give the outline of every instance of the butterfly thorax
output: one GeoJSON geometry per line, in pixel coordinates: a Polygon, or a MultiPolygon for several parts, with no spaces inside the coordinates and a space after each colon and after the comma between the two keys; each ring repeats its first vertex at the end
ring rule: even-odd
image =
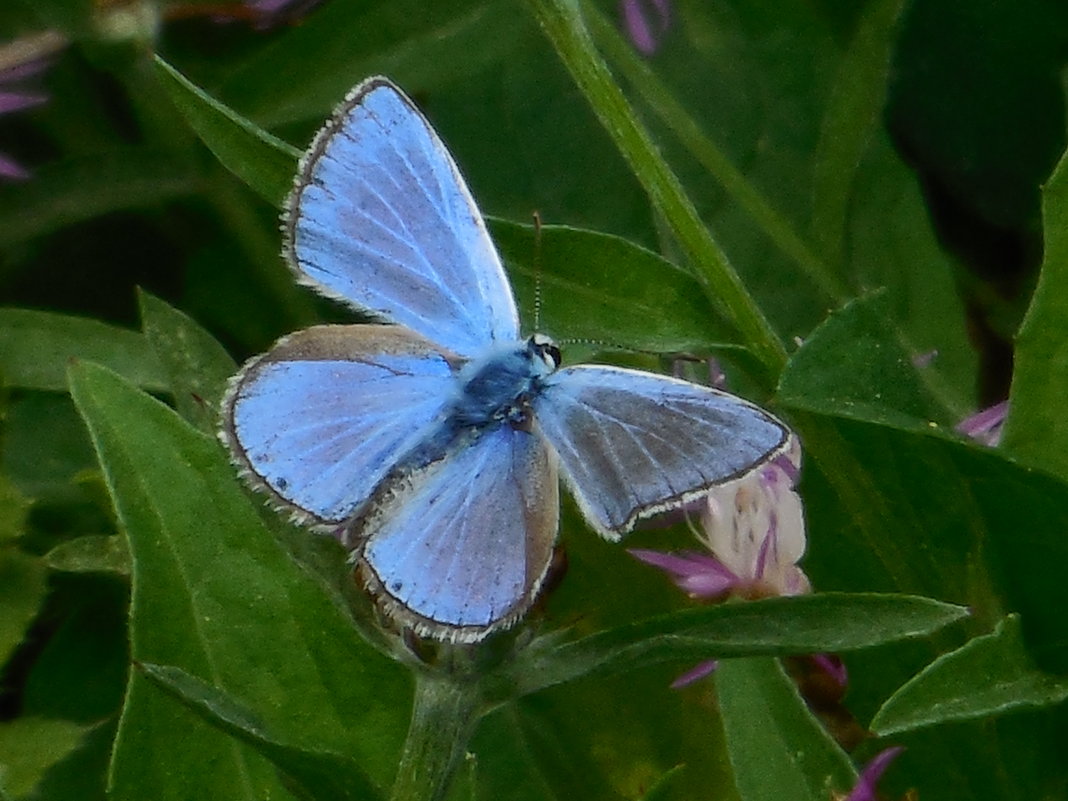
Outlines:
{"type": "Polygon", "coordinates": [[[517,428],[527,428],[530,420],[530,400],[540,389],[541,382],[559,367],[560,351],[552,341],[541,335],[535,335],[527,340],[492,350],[486,356],[469,362],[460,373],[460,388],[448,418],[459,426],[483,427],[495,423],[508,423],[517,428]]]}

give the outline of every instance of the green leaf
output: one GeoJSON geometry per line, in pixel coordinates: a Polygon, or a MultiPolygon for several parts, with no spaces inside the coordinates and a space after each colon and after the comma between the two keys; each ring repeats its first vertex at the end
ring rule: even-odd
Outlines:
{"type": "Polygon", "coordinates": [[[805,482],[806,513],[813,531],[837,531],[834,548],[819,549],[816,563],[806,562],[815,585],[843,589],[886,589],[920,594],[932,593],[985,610],[1012,609],[1021,613],[1028,644],[1045,668],[1068,665],[1068,622],[1056,611],[1062,565],[1068,562],[1068,549],[1055,521],[1068,512],[1068,484],[1029,470],[956,435],[949,435],[920,416],[926,405],[906,357],[867,309],[872,300],[861,300],[832,316],[794,356],[782,378],[779,401],[797,411],[791,419],[805,443],[809,465],[805,482]]]}
{"type": "Polygon", "coordinates": [[[156,56],[157,74],[176,105],[199,136],[224,166],[244,181],[274,206],[280,206],[292,185],[295,162],[299,155],[299,151],[236,114],[189,81],[161,58],[156,56]]]}
{"type": "Polygon", "coordinates": [[[855,783],[856,775],[849,759],[807,707],[794,685],[775,659],[745,659],[722,661],[714,675],[727,743],[738,791],[743,801],[780,801],[787,798],[797,801],[822,801],[848,791],[855,783]]]}
{"type": "Polygon", "coordinates": [[[940,657],[898,690],[878,711],[871,723],[871,729],[881,737],[943,723],[1004,714],[1018,710],[1059,704],[1068,698],[1068,680],[1050,675],[1037,669],[1027,652],[1021,636],[1018,616],[1010,615],[1000,622],[993,633],[975,638],[957,650],[940,657]]]}
{"type": "Polygon", "coordinates": [[[655,210],[663,216],[686,256],[687,263],[701,283],[710,302],[741,334],[743,344],[749,348],[769,375],[777,376],[786,360],[785,350],[777,335],[701,219],[678,178],[663,158],[646,129],[636,116],[596,50],[587,30],[578,3],[574,0],[529,0],[529,5],[560,58],[647,193],[655,210]]]}
{"type": "Polygon", "coordinates": [[[136,384],[155,391],[167,389],[167,382],[159,361],[146,340],[140,333],[119,328],[95,320],[49,312],[10,308],[0,309],[0,373],[5,383],[11,386],[56,391],[67,391],[66,371],[72,359],[82,359],[106,365],[136,384]]]}
{"type": "Polygon", "coordinates": [[[174,397],[177,410],[182,417],[205,433],[213,434],[218,428],[218,411],[227,381],[236,371],[236,364],[223,347],[206,331],[185,314],[143,291],[139,294],[144,333],[169,378],[168,385],[174,397]]]}
{"type": "Polygon", "coordinates": [[[21,536],[25,532],[26,520],[31,504],[4,475],[0,473],[0,548],[6,547],[21,536]]]}
{"type": "Polygon", "coordinates": [[[899,595],[825,593],[787,598],[776,598],[687,610],[643,620],[562,644],[553,635],[525,650],[507,672],[521,695],[596,672],[622,671],[666,661],[695,660],[726,657],[848,651],[908,638],[924,636],[967,616],[967,609],[929,599],[899,595]]]}
{"type": "Polygon", "coordinates": [[[1043,260],[1039,281],[1026,316],[1017,334],[1009,415],[1003,433],[1003,448],[1020,458],[1068,478],[1068,425],[1064,413],[1064,398],[1068,396],[1068,360],[1065,355],[1068,344],[1068,152],[1066,152],[1042,190],[1042,206],[1044,241],[1043,260]]]}
{"type": "Polygon", "coordinates": [[[870,0],[865,5],[849,48],[839,62],[838,71],[823,118],[814,161],[812,229],[814,237],[826,259],[836,266],[841,262],[850,202],[858,169],[885,104],[888,73],[900,17],[907,0],[870,0]]]}
{"type": "Polygon", "coordinates": [[[198,187],[200,177],[188,163],[177,161],[174,154],[143,147],[126,147],[110,152],[81,156],[49,164],[37,170],[32,181],[0,185],[0,245],[8,246],[117,211],[137,208],[192,194],[198,187]]]}
{"type": "Polygon", "coordinates": [[[424,3],[419,0],[380,0],[373,2],[328,4],[293,29],[276,34],[277,40],[230,73],[219,95],[260,123],[271,126],[297,120],[324,118],[354,83],[373,74],[388,74],[409,88],[425,91],[448,85],[460,78],[483,72],[489,67],[512,57],[521,34],[530,26],[525,16],[501,1],[424,3]]]}
{"type": "Polygon", "coordinates": [[[657,779],[656,783],[642,796],[641,801],[667,801],[672,798],[679,779],[684,773],[686,769],[686,765],[678,765],[667,772],[657,779]]]}
{"type": "Polygon", "coordinates": [[[35,654],[21,691],[22,713],[28,715],[94,725],[107,721],[104,727],[111,730],[99,766],[101,774],[107,766],[118,717],[123,705],[129,670],[129,646],[127,632],[129,605],[129,583],[106,575],[70,575],[52,576],[53,593],[49,605],[49,635],[35,654]]]}
{"type": "MultiPolygon", "coordinates": [[[[746,174],[735,166],[725,151],[697,121],[689,109],[675,98],[671,88],[657,76],[648,60],[639,55],[633,46],[593,3],[584,1],[583,9],[592,33],[614,68],[622,74],[641,98],[716,181],[730,198],[773,243],[800,268],[826,298],[837,300],[845,295],[844,284],[831,273],[827,265],[799,235],[789,220],[779,212],[746,174]]],[[[694,112],[701,108],[695,103],[694,112]]],[[[715,105],[710,98],[707,105],[715,105]]]]}
{"type": "Polygon", "coordinates": [[[708,351],[715,325],[712,310],[705,300],[699,282],[660,256],[619,237],[561,226],[543,226],[537,236],[534,228],[494,219],[489,222],[492,235],[508,268],[510,278],[528,326],[535,326],[535,285],[540,279],[542,320],[538,329],[562,337],[657,353],[708,351]]]}
{"type": "Polygon", "coordinates": [[[887,293],[877,292],[853,301],[834,313],[808,337],[804,344],[793,356],[779,386],[777,398],[783,405],[890,425],[911,430],[924,430],[941,417],[940,411],[923,386],[915,366],[890,335],[886,322],[890,312],[887,293]]]}
{"type": "Polygon", "coordinates": [[[2,455],[3,469],[18,490],[39,504],[85,502],[85,492],[78,485],[79,476],[94,464],[93,452],[84,428],[69,397],[51,392],[25,392],[12,399],[6,410],[2,455]]]}
{"type": "Polygon", "coordinates": [[[29,797],[49,768],[64,759],[76,749],[87,729],[81,726],[65,721],[34,718],[24,718],[0,724],[0,791],[13,799],[29,797]]]}
{"type": "Polygon", "coordinates": [[[103,572],[129,576],[130,568],[130,553],[124,537],[111,535],[86,535],[60,544],[47,553],[44,559],[48,567],[54,570],[66,572],[103,572]]]}
{"type": "Polygon", "coordinates": [[[293,782],[305,797],[322,801],[371,801],[381,796],[359,766],[349,757],[324,751],[303,749],[283,741],[260,721],[245,705],[228,694],[197,679],[179,668],[142,663],[137,667],[153,682],[175,697],[208,723],[247,744],[269,760],[293,782]]]}
{"type": "Polygon", "coordinates": [[[0,666],[4,665],[21,642],[27,626],[36,617],[47,592],[47,572],[41,558],[20,552],[12,547],[0,547],[0,666]]]}
{"type": "MultiPolygon", "coordinates": [[[[135,660],[174,665],[225,691],[241,695],[271,730],[295,745],[353,755],[379,786],[391,780],[406,725],[409,685],[402,670],[355,637],[351,622],[324,593],[317,579],[302,570],[266,530],[257,510],[237,484],[225,454],[215,439],[198,433],[166,407],[103,368],[85,363],[71,370],[72,394],[93,439],[133,555],[131,641],[135,660]]],[[[141,676],[133,675],[116,744],[111,772],[115,798],[140,798],[150,785],[156,798],[259,798],[282,791],[272,770],[260,757],[195,719],[141,676]]]]}

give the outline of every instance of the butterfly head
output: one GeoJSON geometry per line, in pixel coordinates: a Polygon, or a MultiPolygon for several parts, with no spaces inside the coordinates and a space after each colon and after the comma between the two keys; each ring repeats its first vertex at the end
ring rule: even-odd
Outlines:
{"type": "Polygon", "coordinates": [[[531,357],[532,364],[536,364],[545,369],[548,374],[554,371],[560,366],[562,357],[560,349],[552,339],[542,334],[533,334],[527,342],[527,349],[531,357]]]}

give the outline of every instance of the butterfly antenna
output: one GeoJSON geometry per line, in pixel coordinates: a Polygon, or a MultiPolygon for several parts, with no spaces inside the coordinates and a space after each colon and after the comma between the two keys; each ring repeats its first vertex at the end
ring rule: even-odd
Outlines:
{"type": "Polygon", "coordinates": [[[536,210],[532,213],[535,234],[533,259],[534,275],[534,332],[539,332],[541,328],[540,318],[541,306],[541,281],[542,277],[541,264],[541,238],[542,224],[540,213],[536,210]]]}

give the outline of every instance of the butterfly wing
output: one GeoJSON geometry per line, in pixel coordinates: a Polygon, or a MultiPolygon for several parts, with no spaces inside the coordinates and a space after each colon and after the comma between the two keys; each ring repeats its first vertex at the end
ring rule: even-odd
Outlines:
{"type": "Polygon", "coordinates": [[[302,162],[295,189],[286,203],[287,258],[303,282],[354,306],[410,328],[461,356],[472,357],[494,342],[511,342],[518,338],[518,315],[509,284],[480,214],[451,156],[421,113],[403,93],[384,77],[368,78],[353,89],[315,139],[302,162]]]}
{"type": "Polygon", "coordinates": [[[603,535],[614,540],[633,528],[638,519],[682,505],[783,452],[787,445],[788,429],[768,413],[740,398],[709,388],[645,372],[605,366],[581,366],[562,369],[552,375],[533,404],[538,427],[558,453],[561,469],[587,519],[603,535]]]}
{"type": "Polygon", "coordinates": [[[224,426],[222,436],[237,461],[252,478],[254,484],[269,492],[275,501],[314,522],[330,524],[346,520],[370,494],[398,459],[425,437],[438,421],[455,383],[451,357],[413,333],[394,325],[317,326],[282,339],[271,351],[247,363],[233,379],[223,405],[224,426]]]}
{"type": "Polygon", "coordinates": [[[356,519],[353,535],[360,540],[358,571],[387,614],[426,636],[456,641],[474,642],[493,630],[510,625],[530,607],[549,567],[558,525],[558,480],[554,456],[542,438],[506,425],[461,438],[444,457],[384,487],[364,517],[356,519]]]}

